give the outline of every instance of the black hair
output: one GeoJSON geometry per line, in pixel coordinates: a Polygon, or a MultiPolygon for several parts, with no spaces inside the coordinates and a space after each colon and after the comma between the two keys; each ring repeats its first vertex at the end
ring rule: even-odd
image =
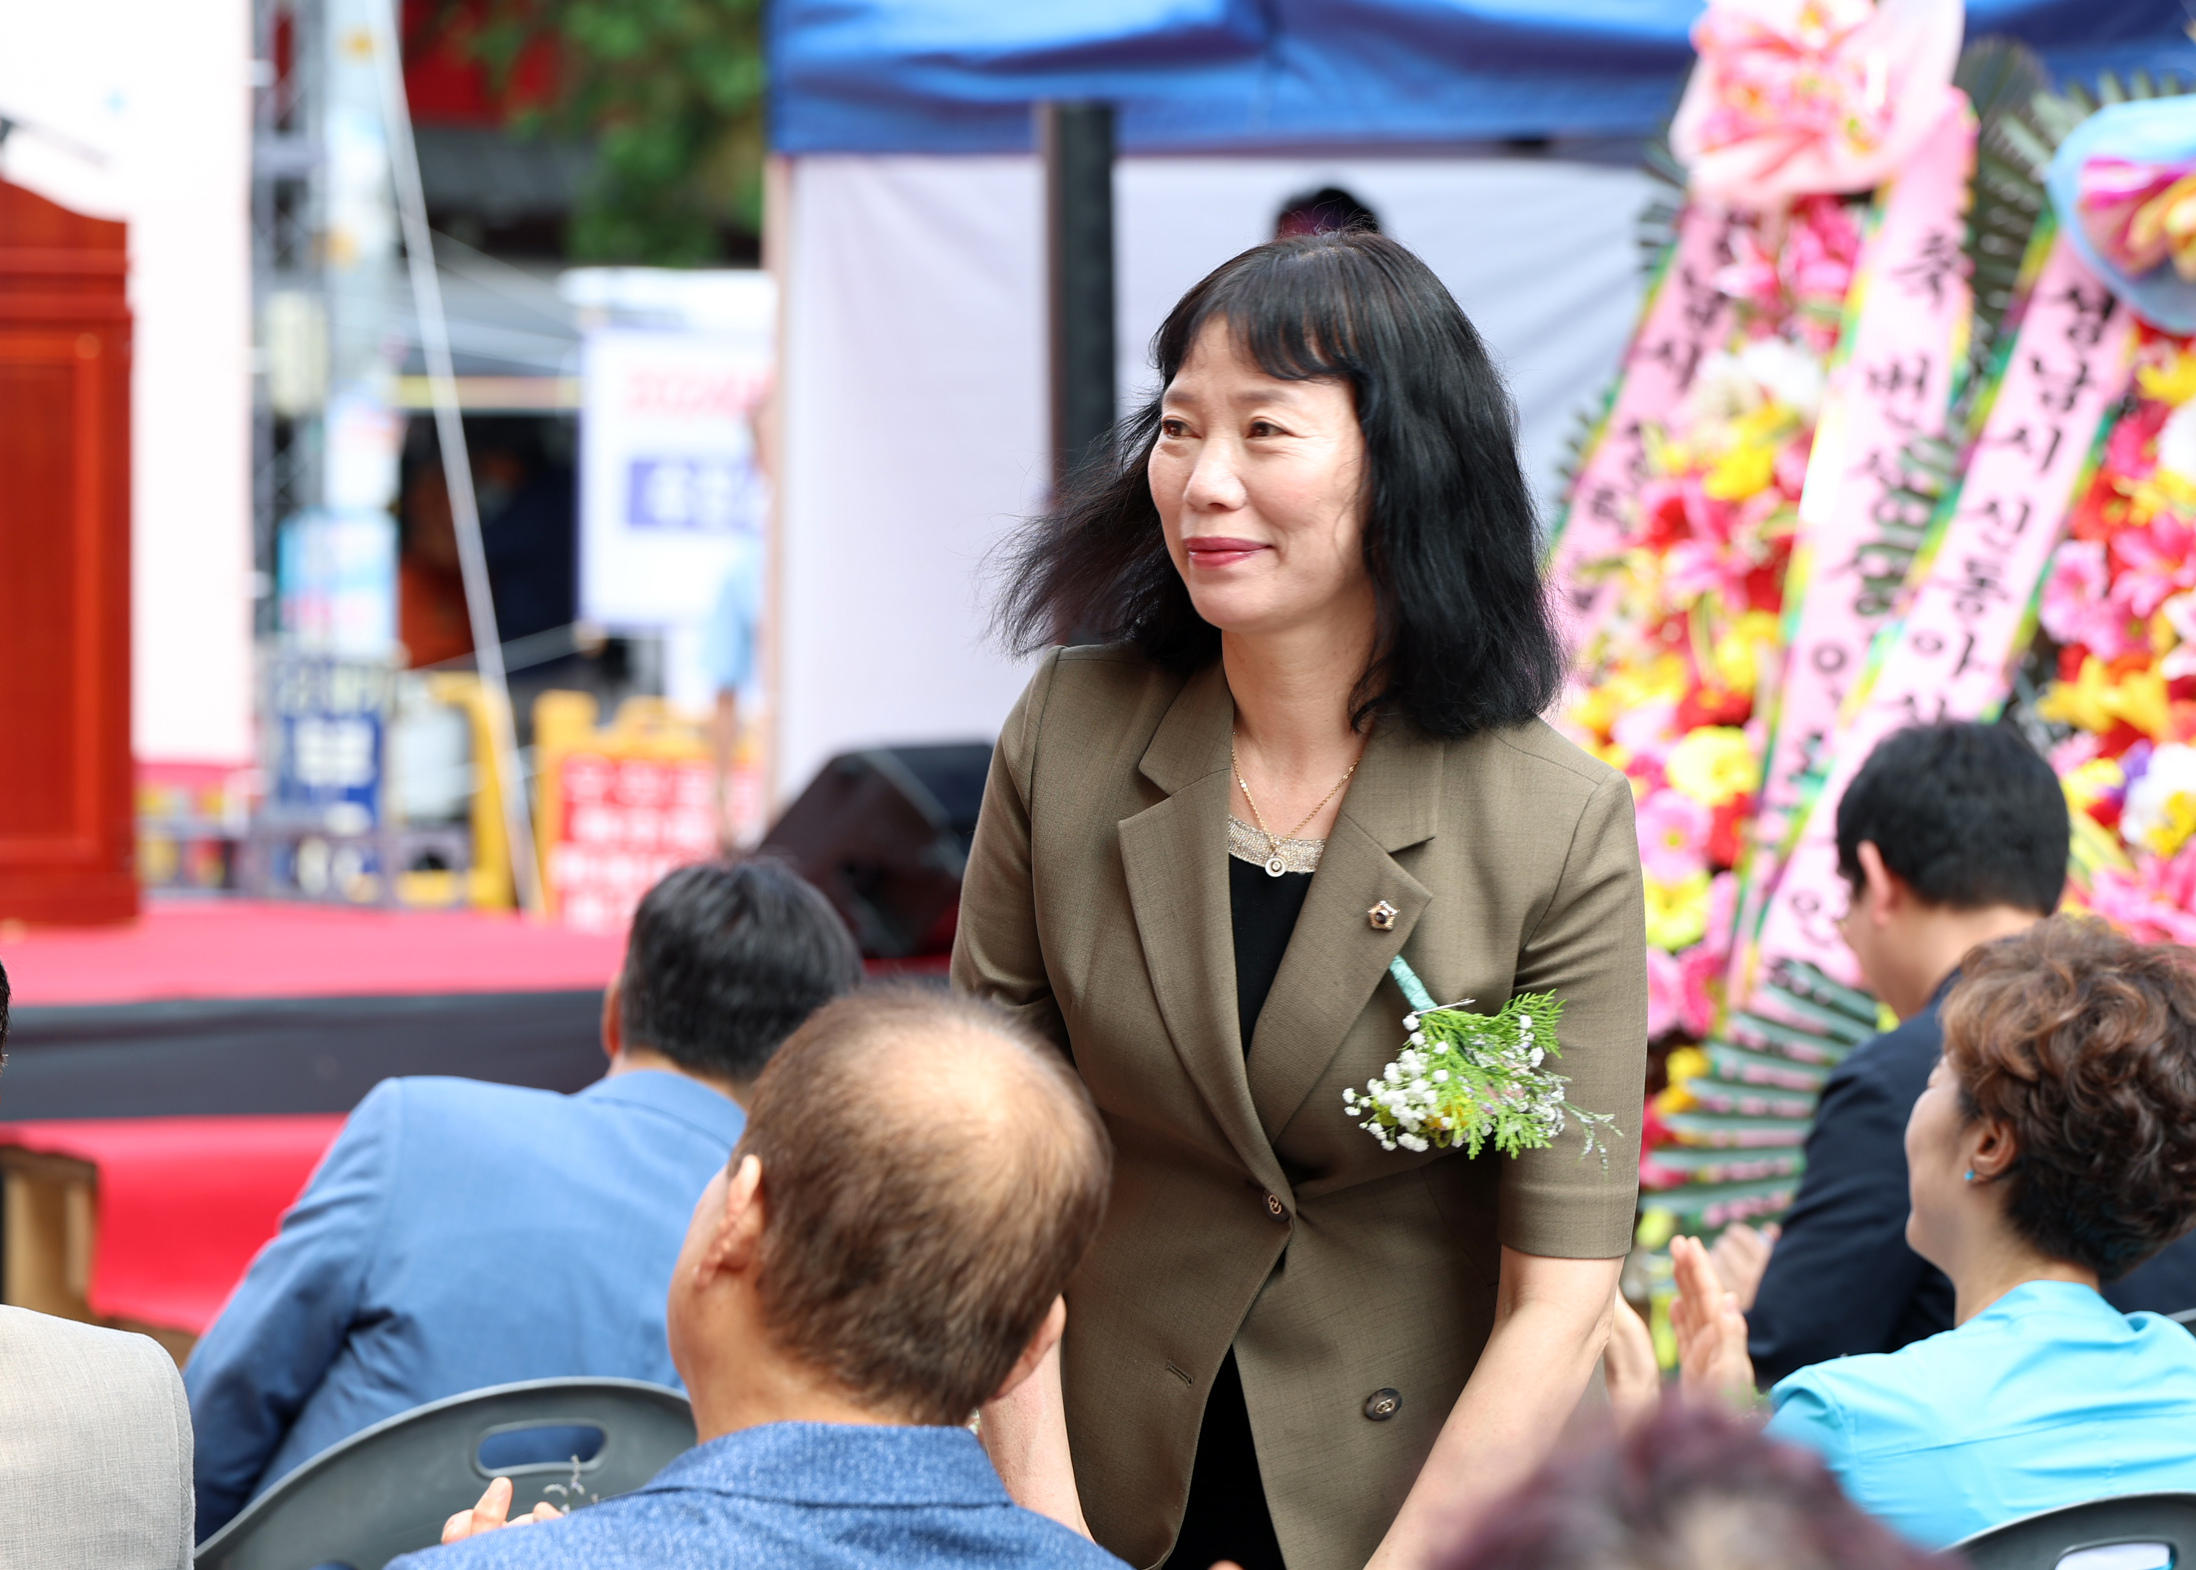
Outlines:
{"type": "Polygon", "coordinates": [[[1969,723],[1942,723],[1905,728],[1879,742],[1847,788],[1835,811],[1839,869],[1854,891],[1864,884],[1856,850],[1862,841],[1875,843],[1886,867],[1929,904],[1964,910],[2004,905],[2048,915],[2058,907],[2067,876],[2071,828],[2067,804],[2053,769],[2010,726],[1969,723]]]}
{"type": "Polygon", "coordinates": [[[656,1050],[687,1070],[745,1085],[759,1074],[781,1043],[817,1008],[858,985],[863,974],[859,954],[846,925],[822,894],[781,863],[759,860],[694,864],[668,873],[643,897],[632,921],[620,984],[620,1025],[626,1043],[656,1050]]]}
{"type": "Polygon", "coordinates": [[[1381,225],[1375,212],[1345,188],[1328,186],[1291,196],[1284,204],[1274,226],[1276,239],[1295,235],[1355,231],[1381,233],[1381,225]]]}
{"type": "MultiPolygon", "coordinates": [[[[1537,556],[1534,511],[1518,460],[1514,408],[1483,343],[1454,299],[1419,257],[1374,232],[1346,231],[1275,240],[1231,259],[1185,294],[1156,335],[1152,353],[1162,388],[1173,380],[1208,322],[1225,319],[1237,343],[1268,375],[1287,380],[1337,379],[1351,388],[1366,450],[1364,561],[1377,598],[1373,655],[1352,696],[1353,723],[1363,728],[1379,710],[1394,709],[1431,734],[1459,737],[1532,719],[1556,698],[1564,662],[1537,556]]],[[[1097,641],[1127,640],[1160,666],[1187,674],[1217,657],[1221,635],[1198,615],[1168,553],[1146,470],[1160,425],[1161,397],[1155,393],[1070,480],[1055,511],[1026,523],[1002,550],[1001,633],[1016,653],[1030,653],[1066,635],[1097,641]]]]}
{"type": "Polygon", "coordinates": [[[11,998],[11,989],[4,965],[0,965],[0,1062],[4,1062],[5,1047],[9,1029],[9,1009],[11,998]]]}

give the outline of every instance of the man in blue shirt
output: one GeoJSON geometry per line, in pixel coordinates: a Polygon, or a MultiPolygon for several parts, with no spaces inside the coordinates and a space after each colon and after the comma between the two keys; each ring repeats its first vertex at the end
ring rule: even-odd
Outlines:
{"type": "Polygon", "coordinates": [[[197,1529],[202,1540],[295,1466],[373,1423],[427,1402],[502,1382],[558,1376],[613,1376],[676,1383],[665,1336],[664,1293],[696,1195],[722,1170],[744,1124],[740,1101],[780,1043],[815,1009],[860,981],[860,958],[842,922],[820,893],[775,863],[686,866],[661,880],[636,911],[623,970],[604,997],[605,1079],[575,1095],[432,1076],[384,1081],[359,1105],[300,1199],[195,1351],[185,1376],[196,1434],[197,1529]]]}
{"type": "Polygon", "coordinates": [[[1065,1321],[1064,1288],[1100,1225],[1111,1177],[1108,1139],[1084,1088],[1059,1055],[985,1004],[910,991],[861,994],[827,1006],[792,1038],[756,1085],[743,1142],[700,1201],[669,1288],[669,1343],[691,1398],[700,1443],[641,1489],[556,1518],[552,1507],[505,1527],[511,1485],[499,1478],[476,1509],[451,1518],[443,1547],[394,1561],[390,1570],[697,1570],[768,1565],[777,1570],[845,1570],[889,1564],[923,1570],[1029,1567],[1123,1570],[1121,1562],[1069,1527],[1015,1505],[966,1422],[981,1404],[1010,1392],[1052,1352],[1065,1321]]]}

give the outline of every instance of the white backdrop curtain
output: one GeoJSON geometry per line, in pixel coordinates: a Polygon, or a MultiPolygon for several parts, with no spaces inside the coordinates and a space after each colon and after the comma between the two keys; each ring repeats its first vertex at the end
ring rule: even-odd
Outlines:
{"type": "MultiPolygon", "coordinates": [[[[1040,167],[1027,156],[812,155],[791,161],[784,238],[783,468],[773,637],[778,702],[777,791],[786,802],[831,755],[855,746],[992,737],[1027,675],[989,643],[981,562],[1000,534],[1041,503],[1049,470],[1040,167]]],[[[1527,467],[1546,508],[1553,503],[1562,444],[1611,376],[1636,313],[1640,286],[1634,232],[1648,184],[1637,170],[1544,157],[1356,156],[1127,157],[1115,174],[1122,404],[1151,390],[1148,342],[1174,300],[1212,267],[1267,237],[1287,197],[1328,184],[1350,190],[1443,278],[1493,348],[1518,402],[1527,467]]]]}

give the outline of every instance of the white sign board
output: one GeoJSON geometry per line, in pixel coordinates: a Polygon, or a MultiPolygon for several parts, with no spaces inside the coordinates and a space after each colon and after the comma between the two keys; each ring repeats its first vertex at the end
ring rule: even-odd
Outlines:
{"type": "Polygon", "coordinates": [[[754,412],[770,387],[774,324],[766,307],[748,330],[713,329],[707,332],[607,327],[590,332],[584,343],[580,451],[580,613],[585,619],[619,629],[690,629],[709,617],[737,561],[760,548],[767,526],[768,490],[756,462],[754,412]]]}

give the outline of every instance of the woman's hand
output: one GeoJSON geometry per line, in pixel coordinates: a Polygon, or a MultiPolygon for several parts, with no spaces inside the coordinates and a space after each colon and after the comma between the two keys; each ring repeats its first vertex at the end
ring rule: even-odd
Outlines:
{"type": "Polygon", "coordinates": [[[1671,1309],[1671,1323],[1678,1342],[1682,1389],[1694,1396],[1715,1395],[1743,1408],[1752,1406],[1755,1394],[1754,1372],[1747,1349],[1747,1324],[1737,1299],[1718,1276],[1706,1248],[1695,1238],[1680,1236],[1671,1240],[1670,1250],[1679,1291],[1671,1309]]]}
{"type": "Polygon", "coordinates": [[[1751,1310],[1780,1229],[1775,1223],[1758,1230],[1743,1222],[1728,1226],[1709,1251],[1710,1262],[1742,1312],[1751,1310]]]}
{"type": "Polygon", "coordinates": [[[1614,1321],[1609,1341],[1603,1352],[1603,1377],[1618,1430],[1626,1433],[1654,1414],[1662,1398],[1662,1379],[1649,1328],[1619,1291],[1614,1301],[1614,1321]]]}

